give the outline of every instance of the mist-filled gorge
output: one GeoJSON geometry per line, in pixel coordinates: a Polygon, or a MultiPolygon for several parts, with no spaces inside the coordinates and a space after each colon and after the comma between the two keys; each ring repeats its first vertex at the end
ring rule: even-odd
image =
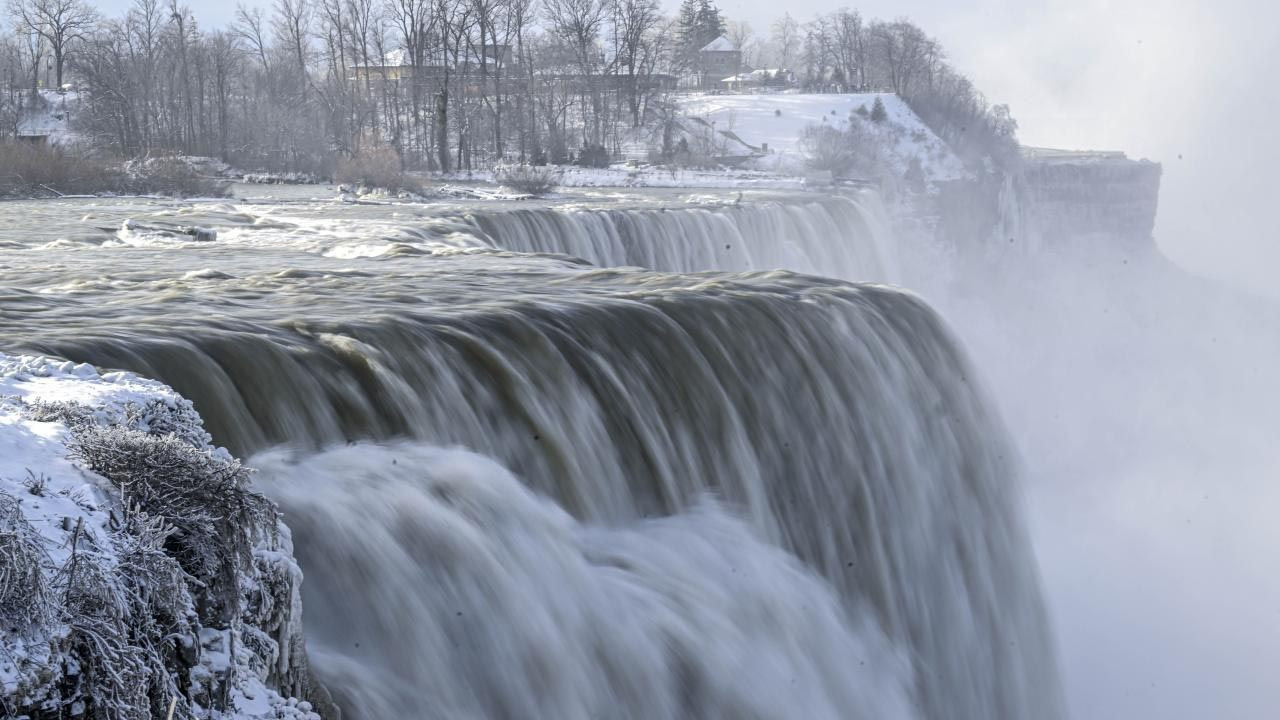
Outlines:
{"type": "MultiPolygon", "coordinates": [[[[1267,234],[1261,179],[1236,196],[1187,171],[1228,166],[1160,145],[1187,131],[1175,115],[1147,141],[1090,150],[1089,136],[1044,119],[1059,88],[1042,52],[1012,34],[972,68],[972,23],[939,22],[941,37],[881,9],[817,8],[806,19],[710,2],[455,0],[290,0],[238,9],[52,0],[12,0],[0,18],[0,716],[18,718],[312,720],[407,718],[1016,720],[1269,717],[1280,703],[1280,581],[1274,574],[1280,392],[1280,306],[1242,250],[1264,244],[1210,231],[1267,234]],[[979,91],[986,73],[1029,97],[1026,128],[1017,110],[979,91]],[[1030,90],[989,60],[1017,50],[1046,86],[1030,90]]],[[[1117,28],[1093,38],[1050,48],[1099,47],[1117,28]]],[[[1115,122],[1142,114],[1117,104],[1115,122]]]]}

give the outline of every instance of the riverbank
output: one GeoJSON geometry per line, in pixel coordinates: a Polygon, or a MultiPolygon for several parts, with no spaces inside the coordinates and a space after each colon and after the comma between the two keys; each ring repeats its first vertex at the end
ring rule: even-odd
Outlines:
{"type": "Polygon", "coordinates": [[[37,144],[0,143],[0,199],[57,198],[71,196],[160,196],[184,198],[199,197],[225,197],[228,183],[220,179],[203,175],[182,158],[168,157],[118,161],[96,155],[90,151],[37,144]]]}

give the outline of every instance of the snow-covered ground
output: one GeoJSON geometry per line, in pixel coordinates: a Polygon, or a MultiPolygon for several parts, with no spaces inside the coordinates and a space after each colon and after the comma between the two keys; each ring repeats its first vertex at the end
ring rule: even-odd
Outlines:
{"type": "Polygon", "coordinates": [[[21,137],[46,137],[48,143],[55,145],[72,145],[83,139],[72,127],[72,117],[78,109],[81,100],[78,92],[59,92],[51,90],[40,90],[34,100],[27,95],[22,96],[26,105],[20,110],[17,120],[17,134],[21,137]]]}
{"type": "MultiPolygon", "coordinates": [[[[75,573],[98,567],[114,576],[145,551],[130,534],[128,515],[141,510],[124,511],[120,491],[108,480],[84,467],[71,450],[75,435],[66,416],[42,403],[76,403],[90,409],[93,424],[151,431],[147,408],[156,403],[196,419],[190,404],[166,385],[123,372],[101,373],[90,365],[33,356],[0,355],[0,601],[0,616],[6,621],[0,629],[0,711],[6,718],[28,706],[77,715],[86,709],[82,699],[94,685],[93,675],[118,671],[119,656],[105,661],[95,653],[104,650],[100,639],[89,668],[74,636],[81,618],[70,614],[49,593],[70,596],[75,573]],[[67,697],[73,687],[81,695],[67,697]]],[[[200,716],[245,720],[276,718],[318,718],[307,703],[285,698],[267,686],[268,669],[243,644],[231,640],[256,629],[243,625],[230,630],[196,625],[192,637],[176,628],[166,642],[176,642],[178,654],[196,654],[187,701],[223,678],[233,677],[227,713],[202,710],[200,716]]],[[[298,573],[289,552],[286,529],[283,548],[256,547],[256,562],[283,563],[287,573],[298,573]]],[[[116,577],[103,586],[118,592],[127,582],[116,577]]],[[[210,456],[230,460],[225,451],[205,446],[210,456]]],[[[261,578],[247,575],[240,580],[250,587],[261,578]]],[[[173,717],[189,717],[185,701],[173,717]]],[[[195,435],[205,437],[196,420],[195,435]]],[[[196,609],[188,606],[190,623],[196,609]]],[[[278,657],[288,656],[281,646],[278,657]]]]}
{"type": "Polygon", "coordinates": [[[826,94],[782,94],[708,95],[688,96],[681,101],[682,110],[688,117],[705,122],[729,143],[730,151],[767,150],[766,156],[756,161],[757,167],[778,172],[803,173],[806,155],[800,139],[807,127],[824,124],[840,129],[847,128],[850,122],[861,122],[885,150],[895,170],[904,174],[914,157],[919,159],[927,181],[936,182],[967,178],[966,169],[950,149],[895,93],[826,94]],[[887,114],[884,123],[874,123],[858,114],[863,107],[869,115],[877,98],[883,103],[887,114]]]}
{"type": "MultiPolygon", "coordinates": [[[[592,188],[615,187],[639,188],[782,189],[798,189],[805,185],[804,179],[797,175],[757,170],[730,169],[716,170],[702,170],[616,164],[606,168],[593,168],[573,166],[561,166],[559,188],[592,188]]],[[[447,185],[438,189],[448,195],[481,199],[517,199],[521,194],[472,187],[447,185]]],[[[471,173],[423,174],[429,180],[450,180],[462,182],[494,182],[494,174],[489,171],[476,171],[471,173]]]]}

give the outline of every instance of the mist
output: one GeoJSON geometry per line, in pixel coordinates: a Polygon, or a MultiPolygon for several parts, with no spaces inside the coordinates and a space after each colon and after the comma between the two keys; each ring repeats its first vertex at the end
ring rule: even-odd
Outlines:
{"type": "MultiPolygon", "coordinates": [[[[1256,0],[1142,2],[1097,0],[984,0],[963,4],[924,0],[850,2],[866,17],[909,17],[939,39],[953,62],[994,103],[1009,103],[1024,146],[1117,151],[1163,163],[1154,245],[1146,251],[1059,248],[1039,256],[990,263],[958,285],[911,286],[942,314],[994,397],[1019,452],[1031,540],[1042,579],[1071,716],[1087,720],[1269,718],[1280,705],[1280,574],[1275,573],[1280,496],[1280,284],[1274,280],[1280,260],[1272,208],[1280,149],[1273,127],[1277,101],[1269,91],[1280,71],[1280,10],[1256,0]]],[[[761,0],[725,0],[719,6],[764,37],[781,8],[761,0]]],[[[234,5],[209,0],[188,3],[206,28],[232,22],[234,5]]],[[[829,0],[802,0],[787,7],[798,22],[837,8],[829,0]]],[[[754,551],[733,526],[725,533],[734,548],[754,551]]],[[[95,2],[104,13],[119,14],[129,1],[95,2]]]]}
{"type": "MultiPolygon", "coordinates": [[[[1272,127],[1277,101],[1267,89],[1280,70],[1280,25],[1275,7],[1254,0],[1146,2],[1094,0],[986,1],[960,4],[912,0],[856,4],[866,16],[907,16],[928,26],[992,102],[1011,104],[1023,145],[1120,151],[1164,165],[1155,238],[1161,257],[1144,264],[1119,255],[1082,264],[1051,259],[1022,279],[989,278],[998,288],[982,302],[951,301],[946,311],[991,384],[1025,456],[1033,533],[1056,628],[1072,715],[1078,718],[1253,718],[1269,716],[1280,703],[1280,582],[1271,570],[1280,538],[1271,515],[1280,504],[1280,451],[1273,442],[1280,425],[1279,252],[1272,209],[1280,148],[1272,127]]],[[[749,0],[725,5],[765,32],[774,7],[749,0]]],[[[789,10],[799,20],[829,8],[818,0],[803,0],[789,10]]]]}
{"type": "MultiPolygon", "coordinates": [[[[1030,464],[1032,521],[1064,662],[1064,675],[1075,718],[1247,718],[1268,716],[1280,702],[1273,669],[1280,665],[1280,582],[1268,571],[1280,538],[1268,511],[1280,505],[1276,486],[1280,349],[1274,271],[1279,259],[1269,207],[1279,150],[1268,125],[1275,99],[1260,90],[1279,67],[1275,26],[1259,3],[1235,2],[1210,6],[1176,2],[1147,9],[1136,3],[1057,3],[1013,37],[1017,61],[1006,51],[976,50],[970,67],[990,94],[1015,100],[1024,144],[1115,149],[1163,162],[1164,172],[1156,231],[1157,248],[1178,266],[1100,276],[1095,267],[1076,272],[1062,268],[1025,326],[1038,335],[1045,371],[1020,388],[996,378],[1010,413],[1030,464]],[[1052,31],[1057,42],[1036,41],[1052,31]],[[1213,281],[1191,280],[1181,270],[1213,281]]],[[[988,373],[1012,372],[988,365],[988,373]]]]}

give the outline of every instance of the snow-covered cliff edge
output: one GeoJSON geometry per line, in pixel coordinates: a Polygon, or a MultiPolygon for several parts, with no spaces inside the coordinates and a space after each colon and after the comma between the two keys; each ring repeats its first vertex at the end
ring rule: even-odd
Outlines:
{"type": "Polygon", "coordinates": [[[1151,161],[1130,159],[1120,152],[1064,151],[1026,148],[1020,174],[1017,178],[1024,235],[1042,247],[1053,249],[1071,243],[1090,245],[1095,242],[1113,249],[1142,252],[1152,247],[1152,234],[1157,210],[1162,166],[1151,161]]]}
{"type": "Polygon", "coordinates": [[[296,698],[312,695],[301,630],[300,571],[292,556],[290,536],[272,502],[247,488],[249,472],[222,448],[214,448],[191,404],[164,385],[126,373],[99,373],[95,368],[46,358],[0,355],[0,714],[4,717],[141,718],[316,718],[310,703],[296,698]]]}

